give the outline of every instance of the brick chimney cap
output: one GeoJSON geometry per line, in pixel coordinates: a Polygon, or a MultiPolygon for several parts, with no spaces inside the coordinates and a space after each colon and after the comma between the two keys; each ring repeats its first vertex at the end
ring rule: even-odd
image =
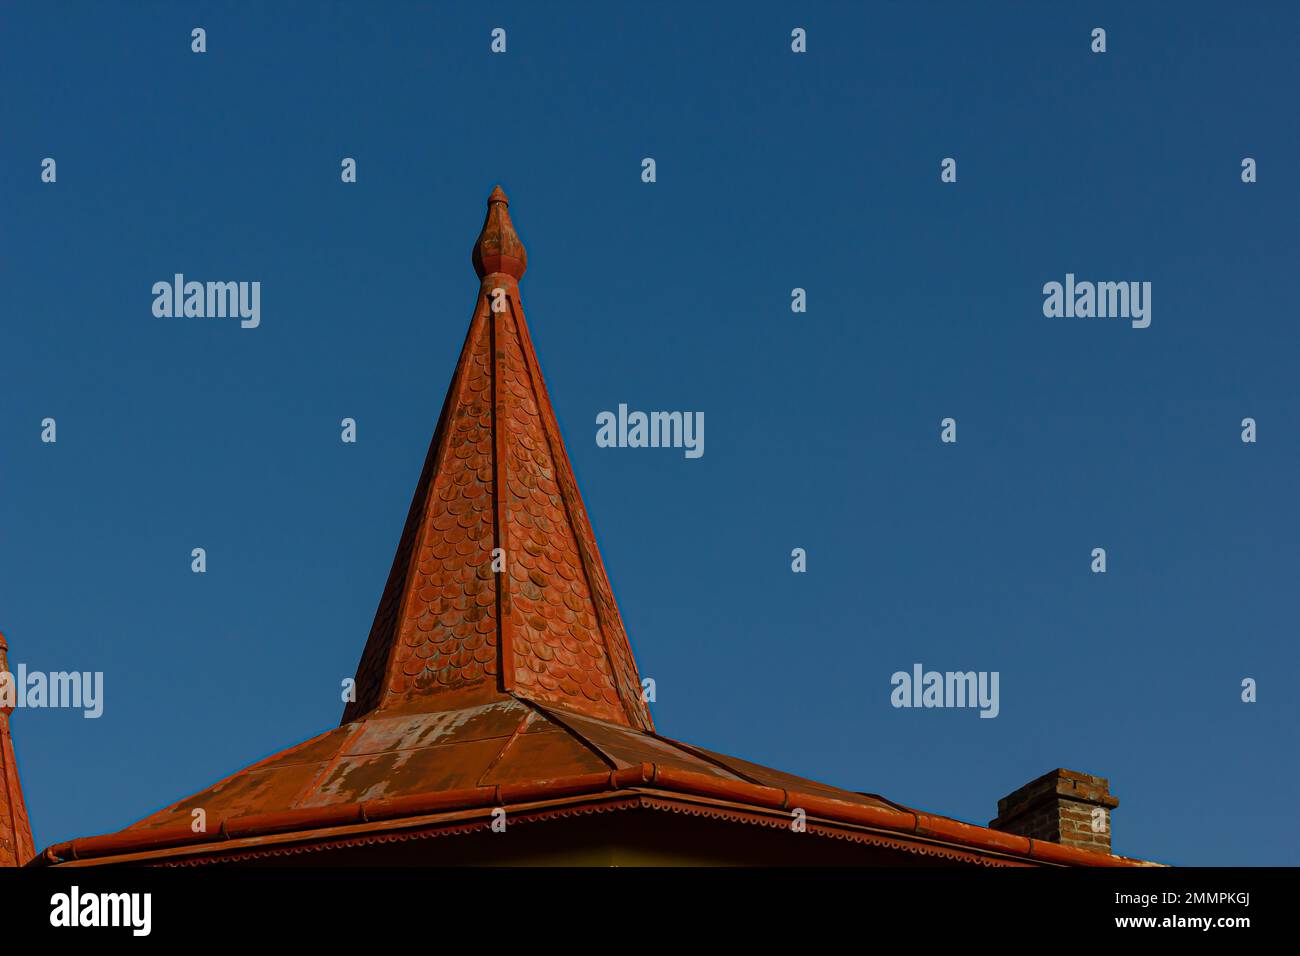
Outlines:
{"type": "Polygon", "coordinates": [[[1057,768],[1038,777],[999,800],[999,818],[1005,818],[1023,812],[1027,806],[1051,797],[1060,797],[1113,809],[1119,805],[1119,800],[1110,793],[1108,779],[1078,771],[1057,768]]]}

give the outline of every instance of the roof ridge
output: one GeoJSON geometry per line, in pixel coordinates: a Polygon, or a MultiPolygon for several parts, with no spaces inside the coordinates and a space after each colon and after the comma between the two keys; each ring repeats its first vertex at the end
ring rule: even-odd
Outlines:
{"type": "Polygon", "coordinates": [[[556,715],[551,708],[546,707],[525,698],[516,697],[521,703],[530,708],[535,712],[541,714],[543,718],[559,727],[566,734],[595,756],[613,771],[619,769],[616,761],[607,754],[597,745],[582,734],[560,715],[556,715]]]}

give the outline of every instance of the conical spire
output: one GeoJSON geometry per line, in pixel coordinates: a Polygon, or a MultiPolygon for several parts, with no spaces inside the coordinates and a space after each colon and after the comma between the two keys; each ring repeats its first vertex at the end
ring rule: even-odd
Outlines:
{"type": "Polygon", "coordinates": [[[0,867],[22,866],[34,856],[35,850],[19,777],[9,723],[10,715],[13,710],[11,694],[16,691],[8,666],[5,637],[0,633],[0,867]]]}
{"type": "Polygon", "coordinates": [[[374,711],[442,710],[515,695],[643,730],[653,729],[637,669],[556,421],[521,306],[517,281],[526,268],[526,253],[510,219],[507,198],[498,185],[489,198],[487,217],[471,257],[482,282],[470,326],[421,474],[385,590],[357,671],[356,700],[345,708],[344,724],[374,711]]]}

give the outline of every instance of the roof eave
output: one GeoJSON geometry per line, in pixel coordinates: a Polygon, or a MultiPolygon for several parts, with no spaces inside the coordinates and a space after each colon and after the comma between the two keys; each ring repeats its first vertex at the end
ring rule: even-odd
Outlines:
{"type": "Polygon", "coordinates": [[[266,844],[341,839],[396,830],[456,823],[499,807],[517,813],[581,807],[613,798],[657,795],[683,797],[767,816],[802,809],[812,823],[878,833],[904,842],[930,846],[950,846],[979,855],[1039,865],[1082,866],[1151,866],[1156,864],[1031,839],[936,816],[857,804],[793,790],[786,790],[646,763],[606,773],[593,773],[527,783],[469,788],[267,814],[247,815],[214,821],[208,832],[194,833],[188,826],[129,831],[72,840],[49,847],[28,865],[100,865],[118,862],[143,862],[181,854],[220,854],[266,844]]]}

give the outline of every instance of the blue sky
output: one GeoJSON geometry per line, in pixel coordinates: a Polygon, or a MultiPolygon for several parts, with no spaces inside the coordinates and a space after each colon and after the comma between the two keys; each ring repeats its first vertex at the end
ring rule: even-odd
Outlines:
{"type": "Polygon", "coordinates": [[[478,287],[468,258],[492,185],[502,183],[530,259],[522,291],[542,367],[643,675],[656,679],[658,730],[679,739],[975,823],[993,819],[998,798],[1058,765],[1108,776],[1121,804],[1112,821],[1116,851],[1179,864],[1300,864],[1295,573],[1300,555],[1296,300],[1298,13],[1288,4],[749,4],[743,5],[5,3],[0,24],[0,265],[5,290],[0,345],[0,620],[15,666],[105,672],[105,715],[21,710],[13,724],[37,844],[113,830],[339,721],[339,683],[358,661],[478,287]],[[1002,712],[892,709],[890,675],[917,662],[933,669],[999,671],[1002,712]],[[1152,282],[1152,324],[1043,317],[1041,287],[1070,271],[1081,279],[1152,282]],[[151,285],[179,271],[196,280],[260,280],[262,323],[153,317],[151,285]],[[595,415],[618,406],[706,413],[706,453],[596,447],[595,415]],[[358,420],[358,444],[339,442],[340,418],[358,420]],[[358,183],[340,183],[342,157],[358,159],[358,183]],[[939,442],[940,419],[958,420],[957,444],[939,442]],[[1259,680],[1258,704],[1240,702],[1242,678],[1259,680]],[[489,53],[492,28],[507,29],[508,53],[489,53]],[[208,573],[190,573],[191,548],[207,549],[208,573]],[[808,30],[808,54],[790,53],[793,27],[808,30]],[[808,313],[791,314],[793,287],[807,288],[808,313]],[[58,420],[57,445],[39,441],[44,417],[58,420]],[[1089,573],[1094,547],[1107,549],[1108,573],[1089,573]],[[206,28],[208,53],[190,52],[192,27],[206,28]],[[1089,52],[1094,26],[1107,28],[1107,53],[1089,52]],[[808,573],[790,572],[793,547],[808,550],[808,573]],[[956,158],[958,182],[940,183],[939,162],[956,158]],[[1259,182],[1240,182],[1245,156],[1258,160],[1259,182]],[[1258,443],[1239,440],[1245,416],[1258,420],[1258,443]],[[40,182],[42,158],[57,159],[57,183],[40,182]],[[642,158],[656,158],[658,182],[641,182],[642,158]]]}

